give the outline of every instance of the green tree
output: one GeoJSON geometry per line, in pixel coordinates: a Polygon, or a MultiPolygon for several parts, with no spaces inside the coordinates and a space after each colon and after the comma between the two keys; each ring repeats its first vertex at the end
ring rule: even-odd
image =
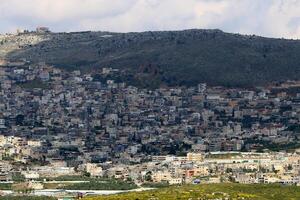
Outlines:
{"type": "Polygon", "coordinates": [[[145,176],[145,181],[150,182],[152,182],[152,172],[150,171],[148,171],[145,176]]]}

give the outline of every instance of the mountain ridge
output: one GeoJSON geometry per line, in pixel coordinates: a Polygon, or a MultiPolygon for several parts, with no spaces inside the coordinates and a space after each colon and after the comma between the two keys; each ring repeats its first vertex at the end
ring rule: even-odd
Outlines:
{"type": "Polygon", "coordinates": [[[300,74],[300,40],[269,38],[252,35],[246,35],[227,33],[217,29],[190,29],[181,31],[154,31],[123,33],[101,32],[48,33],[44,34],[30,33],[17,35],[4,39],[0,36],[0,58],[10,60],[26,59],[32,63],[44,62],[59,67],[72,70],[77,69],[88,71],[104,67],[111,67],[125,70],[128,75],[124,80],[142,87],[158,87],[162,85],[176,86],[181,85],[195,85],[201,82],[206,82],[212,85],[237,86],[249,86],[264,85],[274,81],[297,80],[300,74]]]}

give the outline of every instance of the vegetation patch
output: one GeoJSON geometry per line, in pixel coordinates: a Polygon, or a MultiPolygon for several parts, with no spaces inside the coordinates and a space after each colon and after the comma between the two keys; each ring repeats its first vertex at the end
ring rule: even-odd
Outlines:
{"type": "Polygon", "coordinates": [[[242,184],[205,184],[201,185],[195,185],[173,186],[166,188],[141,192],[136,192],[113,195],[108,196],[90,197],[85,198],[88,200],[147,200],[153,199],[160,200],[172,200],[176,199],[180,200],[217,199],[229,199],[258,200],[283,200],[300,199],[300,187],[294,186],[270,185],[254,184],[250,185],[242,184]]]}
{"type": "Polygon", "coordinates": [[[42,80],[36,79],[34,80],[22,83],[19,83],[18,85],[23,88],[26,89],[32,89],[36,88],[43,89],[48,89],[50,88],[49,84],[46,83],[41,81],[42,80]]]}
{"type": "Polygon", "coordinates": [[[104,181],[98,180],[91,180],[90,182],[80,183],[69,185],[62,187],[62,189],[75,190],[127,190],[136,189],[137,187],[138,186],[133,183],[134,182],[115,180],[108,180],[104,181]]]}

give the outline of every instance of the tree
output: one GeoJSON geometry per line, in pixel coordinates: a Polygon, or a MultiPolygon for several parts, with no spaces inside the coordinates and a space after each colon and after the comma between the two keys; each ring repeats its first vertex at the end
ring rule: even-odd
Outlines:
{"type": "Polygon", "coordinates": [[[92,176],[91,175],[89,172],[85,171],[83,172],[83,176],[88,177],[92,176]]]}
{"type": "Polygon", "coordinates": [[[24,174],[23,176],[20,172],[17,172],[12,175],[12,180],[15,182],[24,182],[25,180],[24,174]]]}
{"type": "Polygon", "coordinates": [[[229,181],[233,183],[235,183],[236,182],[234,177],[233,176],[229,176],[229,181]]]}
{"type": "Polygon", "coordinates": [[[152,182],[152,172],[150,171],[148,171],[145,176],[145,181],[150,182],[152,182]]]}

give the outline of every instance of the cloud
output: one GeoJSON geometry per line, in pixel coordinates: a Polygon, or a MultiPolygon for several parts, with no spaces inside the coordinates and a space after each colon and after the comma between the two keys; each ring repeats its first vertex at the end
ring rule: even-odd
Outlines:
{"type": "Polygon", "coordinates": [[[218,28],[228,32],[237,32],[247,34],[254,34],[272,37],[300,38],[300,25],[299,21],[300,15],[300,1],[296,0],[188,0],[2,0],[0,3],[0,32],[10,32],[18,28],[34,29],[38,25],[48,26],[55,31],[101,30],[124,32],[136,31],[159,30],[176,30],[192,28],[218,28]]]}

